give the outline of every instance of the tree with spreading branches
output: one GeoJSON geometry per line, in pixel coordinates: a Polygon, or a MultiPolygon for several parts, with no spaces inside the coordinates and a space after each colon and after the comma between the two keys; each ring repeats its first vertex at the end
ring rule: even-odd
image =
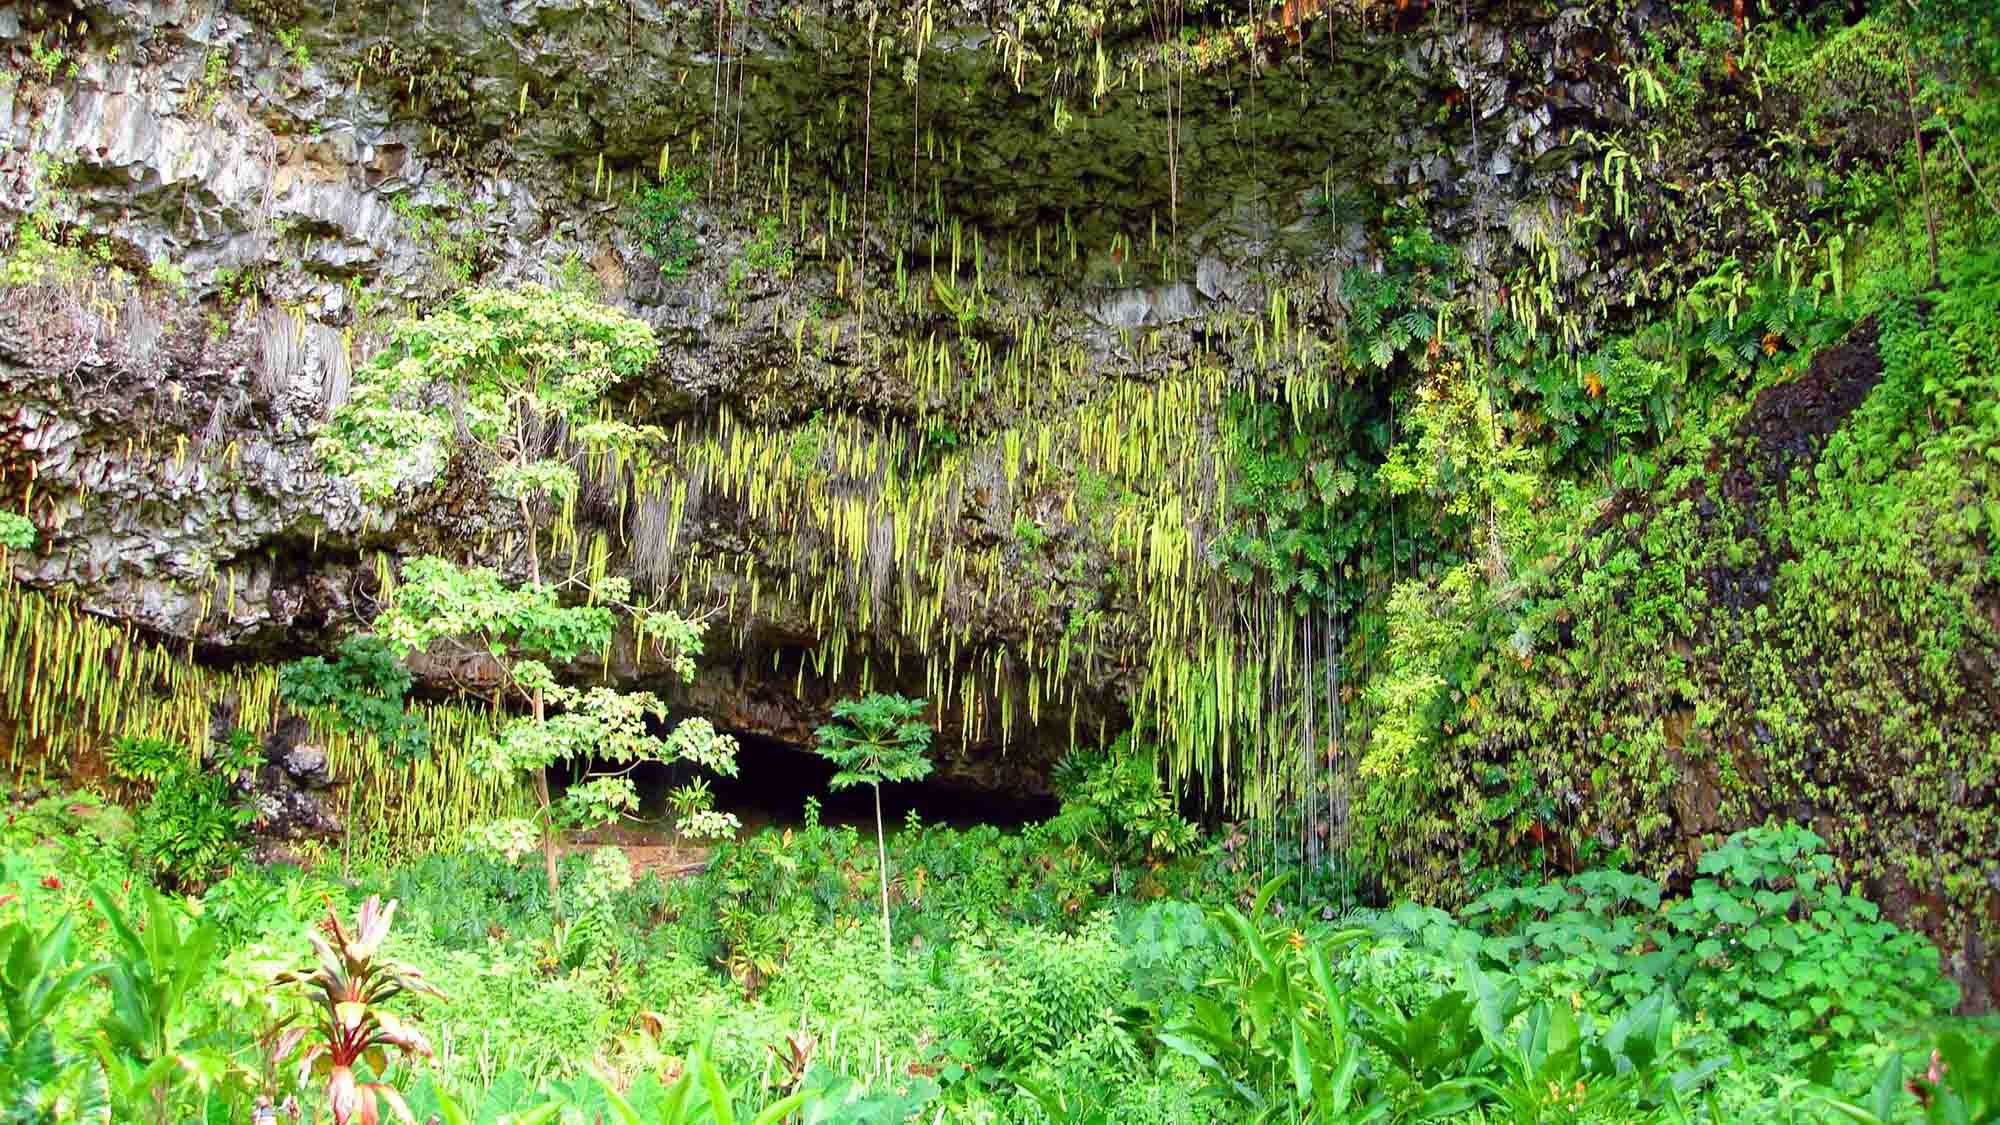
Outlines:
{"type": "MultiPolygon", "coordinates": [[[[702,718],[683,721],[662,739],[652,731],[667,720],[666,706],[654,693],[568,685],[558,675],[587,653],[607,657],[622,627],[657,654],[683,683],[691,680],[703,645],[701,621],[635,599],[630,581],[572,561],[566,576],[553,563],[557,532],[570,527],[584,470],[609,463],[642,464],[664,439],[659,429],[615,419],[604,400],[610,388],[641,373],[653,360],[658,344],[645,324],[577,295],[530,286],[517,291],[474,288],[434,315],[397,324],[388,347],[355,375],[350,399],[336,412],[316,444],[330,470],[355,482],[366,499],[381,501],[435,479],[454,456],[482,468],[510,521],[509,572],[428,556],[407,561],[374,628],[402,658],[430,651],[472,659],[495,698],[526,710],[477,746],[477,768],[527,775],[537,805],[533,817],[485,826],[475,835],[513,857],[540,842],[552,902],[559,913],[558,836],[561,829],[607,823],[638,807],[629,771],[640,761],[685,761],[733,777],[736,744],[702,718]],[[554,800],[547,775],[559,761],[583,768],[585,775],[554,800]]],[[[735,833],[735,818],[708,805],[682,811],[681,834],[712,838],[735,833]]]]}

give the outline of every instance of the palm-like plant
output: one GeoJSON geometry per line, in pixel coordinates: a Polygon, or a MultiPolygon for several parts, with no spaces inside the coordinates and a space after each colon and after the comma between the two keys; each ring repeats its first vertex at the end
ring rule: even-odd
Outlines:
{"type": "Polygon", "coordinates": [[[405,1059],[433,1054],[420,1031],[383,1006],[390,1000],[405,993],[444,997],[416,968],[378,956],[395,914],[396,901],[383,906],[378,896],[370,896],[361,906],[352,932],[343,927],[337,914],[329,908],[326,929],[332,940],[315,931],[309,935],[318,961],[313,968],[284,972],[274,979],[275,986],[300,985],[319,992],[320,1017],[317,1025],[287,1028],[278,1039],[274,1055],[279,1061],[289,1057],[314,1030],[320,1038],[306,1047],[297,1060],[300,1082],[322,1076],[336,1125],[378,1125],[381,1103],[387,1103],[402,1121],[415,1122],[400,1092],[379,1079],[391,1047],[405,1059]],[[365,1060],[379,1080],[360,1082],[354,1068],[365,1060]]]}
{"type": "Polygon", "coordinates": [[[838,721],[816,729],[817,753],[839,768],[829,784],[834,791],[858,784],[869,784],[874,791],[885,955],[892,951],[888,893],[889,873],[879,788],[883,782],[918,781],[931,773],[933,765],[926,756],[933,730],[921,720],[927,701],[877,693],[858,700],[837,702],[832,711],[838,721]]]}

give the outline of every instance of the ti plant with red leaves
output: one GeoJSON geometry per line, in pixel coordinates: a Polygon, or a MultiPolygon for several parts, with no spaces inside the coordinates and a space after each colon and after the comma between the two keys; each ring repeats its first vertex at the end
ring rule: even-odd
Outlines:
{"type": "Polygon", "coordinates": [[[277,1039],[273,1057],[281,1061],[289,1057],[316,1031],[318,1040],[305,1045],[297,1060],[300,1083],[322,1077],[336,1125],[376,1125],[381,1119],[380,1105],[385,1102],[401,1121],[415,1122],[401,1094],[381,1079],[391,1048],[406,1059],[433,1053],[421,1033],[383,1005],[405,993],[444,997],[413,967],[379,956],[397,907],[393,900],[383,907],[378,896],[370,896],[362,905],[351,933],[330,908],[325,928],[331,939],[317,932],[309,934],[319,963],[310,969],[284,972],[273,981],[278,986],[299,985],[318,992],[320,1011],[316,1026],[286,1027],[277,1039]],[[356,1067],[365,1062],[377,1080],[363,1082],[357,1077],[356,1067]]]}

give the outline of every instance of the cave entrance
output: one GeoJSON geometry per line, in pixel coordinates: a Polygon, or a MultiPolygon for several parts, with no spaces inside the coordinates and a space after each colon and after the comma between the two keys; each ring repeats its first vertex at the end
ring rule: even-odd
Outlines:
{"type": "MultiPolygon", "coordinates": [[[[671,791],[695,777],[706,777],[714,791],[716,809],[738,816],[745,835],[765,827],[803,826],[806,799],[819,798],[822,824],[852,824],[872,831],[875,822],[871,788],[859,785],[836,793],[827,789],[835,768],[806,747],[749,733],[730,731],[739,743],[736,778],[722,778],[685,763],[641,763],[630,773],[641,800],[637,828],[672,836],[671,791]]],[[[881,789],[884,825],[894,831],[913,809],[925,823],[966,827],[983,824],[1014,828],[1053,816],[1059,807],[1055,798],[996,793],[936,779],[886,785],[881,789]]],[[[570,780],[559,776],[552,779],[560,785],[570,780]]]]}

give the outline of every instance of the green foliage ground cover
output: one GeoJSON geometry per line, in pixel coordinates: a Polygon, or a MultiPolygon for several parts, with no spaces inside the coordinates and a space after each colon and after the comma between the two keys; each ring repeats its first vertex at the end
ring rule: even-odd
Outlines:
{"type": "Polygon", "coordinates": [[[130,825],[85,793],[13,804],[0,849],[0,932],[9,1020],[0,1050],[0,1102],[11,1120],[242,1121],[256,1096],[293,1097],[326,1121],[326,1079],[269,1061],[284,1022],[312,1019],[315,990],[273,986],[279,973],[333,963],[355,980],[389,981],[410,970],[446,1000],[371,985],[367,1025],[431,1051],[353,1057],[353,1080],[397,1090],[420,1119],[718,1121],[804,1095],[793,1120],[830,1122],[1593,1121],[1852,1121],[1878,1103],[1897,1121],[1989,1119],[1937,1115],[1950,1098],[1990,1098],[1994,1028],[1942,1016],[1955,997],[1927,943],[1877,919],[1873,906],[1836,883],[1820,840],[1795,827],[1752,831],[1711,852],[1690,894],[1612,869],[1493,891],[1459,915],[1407,904],[1391,910],[1321,910],[1233,868],[1221,840],[1146,859],[1123,894],[1106,878],[1066,879],[1072,848],[1046,830],[940,829],[912,820],[891,838],[896,945],[886,959],[879,944],[875,841],[855,829],[808,822],[723,846],[706,873],[671,883],[631,876],[617,852],[568,855],[559,917],[539,872],[484,853],[442,854],[341,880],[329,869],[239,867],[195,898],[157,893],[133,864],[130,825]],[[398,901],[394,924],[369,943],[355,917],[370,895],[398,901]],[[1950,1054],[1929,1117],[1902,1080],[1927,1089],[1933,1049],[1950,1054]],[[314,954],[329,908],[348,936],[314,954]]]}

